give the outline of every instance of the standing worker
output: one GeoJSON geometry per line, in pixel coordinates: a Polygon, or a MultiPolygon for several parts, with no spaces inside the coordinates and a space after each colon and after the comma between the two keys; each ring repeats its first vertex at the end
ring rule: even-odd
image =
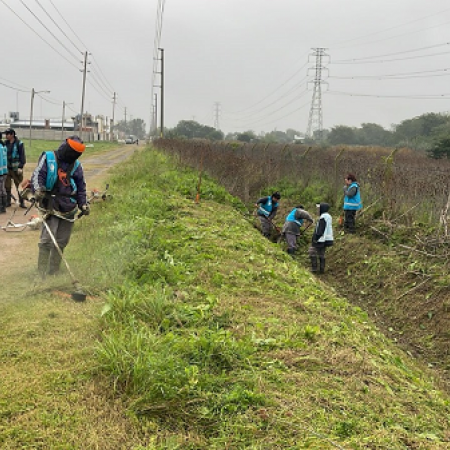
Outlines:
{"type": "Polygon", "coordinates": [[[356,212],[362,208],[362,205],[359,185],[354,174],[348,173],[344,180],[345,184],[344,188],[344,232],[346,233],[355,234],[356,218],[356,212]]]}
{"type": "Polygon", "coordinates": [[[7,150],[3,143],[2,139],[1,141],[2,136],[0,132],[0,213],[6,213],[7,197],[5,186],[5,183],[8,171],[7,166],[7,150]]]}
{"type": "Polygon", "coordinates": [[[310,214],[304,209],[303,205],[299,205],[292,210],[288,215],[282,230],[282,233],[285,237],[288,247],[287,253],[294,257],[297,246],[297,237],[300,236],[301,232],[300,230],[305,220],[309,223],[305,227],[305,231],[313,224],[313,220],[310,214]]]}
{"type": "Polygon", "coordinates": [[[269,196],[261,198],[256,202],[255,207],[259,209],[257,209],[257,214],[260,219],[261,224],[262,232],[265,237],[270,238],[272,225],[273,227],[272,221],[275,217],[277,213],[280,197],[281,199],[281,195],[278,191],[269,196]]]}
{"type": "MultiPolygon", "coordinates": [[[[84,215],[88,215],[90,211],[86,196],[86,186],[83,169],[78,159],[86,149],[82,140],[77,136],[71,136],[64,141],[56,151],[49,151],[42,153],[32,176],[30,187],[40,210],[44,212],[44,218],[62,251],[68,245],[73,227],[75,217],[79,208],[84,215]]],[[[60,268],[61,256],[55,247],[46,227],[43,226],[39,244],[38,269],[41,276],[48,274],[56,274],[60,268]]]]}
{"type": "MultiPolygon", "coordinates": [[[[9,128],[5,132],[6,141],[5,142],[7,150],[7,167],[8,171],[5,185],[7,198],[6,203],[7,207],[11,206],[12,191],[11,193],[12,185],[12,181],[15,184],[17,192],[19,187],[23,180],[23,169],[26,163],[26,157],[24,144],[16,137],[15,129],[9,128]]],[[[21,208],[26,208],[23,198],[19,197],[19,202],[21,208]]]]}
{"type": "Polygon", "coordinates": [[[319,259],[319,271],[322,275],[325,270],[325,254],[326,248],[333,245],[333,240],[332,217],[328,212],[329,210],[329,204],[325,203],[319,203],[321,204],[316,206],[318,207],[319,218],[314,231],[312,239],[312,243],[308,251],[311,262],[311,269],[314,274],[318,271],[317,257],[319,259]]]}

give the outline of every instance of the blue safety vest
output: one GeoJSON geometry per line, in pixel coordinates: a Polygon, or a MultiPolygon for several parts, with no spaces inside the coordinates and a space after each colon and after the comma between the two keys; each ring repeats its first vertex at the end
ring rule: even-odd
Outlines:
{"type": "Polygon", "coordinates": [[[266,203],[261,203],[259,207],[258,213],[267,217],[269,216],[272,211],[274,207],[278,207],[278,203],[273,204],[272,202],[272,198],[270,195],[266,203]]]}
{"type": "MultiPolygon", "coordinates": [[[[45,151],[46,157],[47,166],[46,189],[48,191],[52,191],[57,181],[58,177],[58,166],[54,151],[45,151]]],[[[70,173],[70,182],[72,189],[74,195],[77,191],[77,187],[73,179],[73,175],[76,170],[80,164],[78,160],[76,160],[74,165],[70,173]]],[[[71,201],[75,201],[73,198],[71,201]]]]}
{"type": "Polygon", "coordinates": [[[357,189],[356,194],[352,197],[345,196],[344,201],[344,210],[360,210],[362,207],[362,205],[360,193],[360,189],[358,183],[354,182],[348,187],[348,190],[354,187],[357,189]]]}
{"type": "Polygon", "coordinates": [[[290,222],[294,222],[301,227],[303,224],[303,219],[296,220],[295,218],[295,214],[297,210],[297,208],[294,208],[289,214],[286,218],[286,221],[290,222]]]}

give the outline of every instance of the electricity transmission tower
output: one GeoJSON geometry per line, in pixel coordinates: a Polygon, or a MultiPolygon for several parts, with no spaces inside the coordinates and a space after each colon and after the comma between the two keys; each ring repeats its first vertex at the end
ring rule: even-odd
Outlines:
{"type": "Polygon", "coordinates": [[[216,130],[220,130],[219,115],[220,117],[220,106],[221,106],[220,102],[215,102],[214,105],[214,127],[216,130]]]}
{"type": "Polygon", "coordinates": [[[329,57],[329,55],[325,53],[326,48],[312,48],[313,52],[310,56],[315,57],[315,67],[309,69],[307,72],[314,71],[314,79],[309,83],[314,83],[312,99],[308,122],[308,126],[306,135],[310,138],[316,137],[320,140],[322,138],[323,124],[322,97],[322,84],[328,84],[323,78],[324,72],[329,71],[324,65],[324,59],[329,57]]]}

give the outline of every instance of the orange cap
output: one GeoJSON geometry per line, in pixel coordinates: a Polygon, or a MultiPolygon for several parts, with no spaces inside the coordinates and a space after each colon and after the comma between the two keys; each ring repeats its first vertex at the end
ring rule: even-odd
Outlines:
{"type": "Polygon", "coordinates": [[[80,153],[83,153],[85,149],[86,145],[78,141],[69,138],[68,137],[67,142],[72,149],[80,153]]]}

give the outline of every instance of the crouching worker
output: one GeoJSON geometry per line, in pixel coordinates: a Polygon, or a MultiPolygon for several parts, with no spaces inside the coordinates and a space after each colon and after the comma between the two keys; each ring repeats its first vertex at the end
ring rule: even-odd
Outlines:
{"type": "Polygon", "coordinates": [[[326,248],[333,245],[333,239],[332,218],[328,211],[330,206],[326,203],[321,203],[318,205],[319,215],[319,219],[316,224],[312,239],[312,243],[308,251],[312,265],[311,269],[315,274],[319,270],[320,273],[324,273],[325,269],[325,254],[326,248]],[[317,259],[319,259],[320,266],[318,268],[318,263],[317,259]]]}
{"type": "Polygon", "coordinates": [[[303,205],[299,205],[292,210],[287,217],[284,225],[282,231],[288,245],[288,254],[294,256],[297,246],[297,238],[301,233],[301,228],[304,223],[304,221],[308,222],[304,229],[305,232],[312,224],[313,220],[310,214],[304,209],[303,205]]]}
{"type": "Polygon", "coordinates": [[[271,234],[272,225],[272,221],[276,216],[281,196],[280,192],[275,192],[270,196],[261,198],[256,202],[255,206],[257,209],[257,214],[260,220],[261,224],[262,232],[265,237],[270,238],[271,234]]]}
{"type": "MultiPolygon", "coordinates": [[[[86,185],[82,167],[78,159],[86,148],[79,136],[71,136],[63,142],[56,151],[45,151],[40,157],[37,166],[33,172],[30,187],[38,208],[43,214],[45,220],[62,252],[67,245],[68,245],[73,227],[75,217],[79,209],[87,216],[90,211],[86,196],[86,185]]],[[[48,274],[56,274],[60,268],[61,258],[45,226],[43,226],[39,244],[38,269],[41,276],[48,274]]]]}

